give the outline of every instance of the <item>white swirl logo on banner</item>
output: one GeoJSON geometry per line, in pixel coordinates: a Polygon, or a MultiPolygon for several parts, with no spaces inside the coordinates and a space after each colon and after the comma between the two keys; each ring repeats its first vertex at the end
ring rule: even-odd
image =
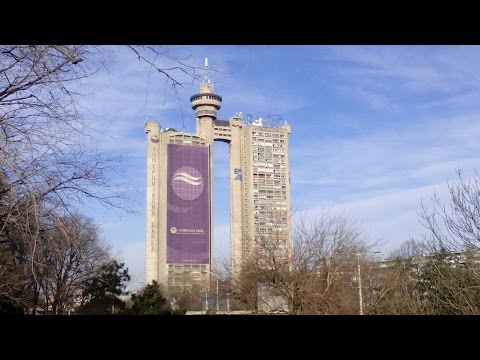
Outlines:
{"type": "Polygon", "coordinates": [[[172,186],[173,190],[178,197],[184,200],[191,201],[196,199],[203,193],[204,187],[204,183],[203,178],[199,171],[193,167],[185,166],[187,167],[182,167],[176,170],[172,177],[172,186]]]}

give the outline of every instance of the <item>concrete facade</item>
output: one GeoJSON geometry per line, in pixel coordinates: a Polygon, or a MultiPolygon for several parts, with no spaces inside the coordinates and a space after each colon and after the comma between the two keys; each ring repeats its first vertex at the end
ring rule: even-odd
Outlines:
{"type": "Polygon", "coordinates": [[[291,252],[290,197],[290,187],[288,149],[288,137],[291,131],[290,125],[267,127],[259,123],[245,124],[240,113],[227,120],[217,120],[217,114],[222,102],[221,96],[214,94],[212,83],[205,82],[200,86],[199,93],[191,97],[192,108],[196,114],[196,134],[190,134],[170,129],[162,130],[159,124],[149,120],[145,124],[145,131],[147,135],[147,192],[146,241],[146,284],[156,280],[166,287],[179,286],[190,286],[194,283],[208,290],[211,281],[216,278],[212,276],[213,240],[213,141],[222,141],[229,144],[230,160],[230,240],[232,269],[234,274],[238,273],[247,254],[257,250],[255,244],[260,237],[271,236],[283,239],[286,253],[291,252]],[[209,203],[210,221],[209,244],[210,254],[208,264],[179,264],[167,262],[167,188],[168,184],[167,171],[167,144],[183,144],[189,146],[201,146],[209,148],[210,199],[209,203]]]}

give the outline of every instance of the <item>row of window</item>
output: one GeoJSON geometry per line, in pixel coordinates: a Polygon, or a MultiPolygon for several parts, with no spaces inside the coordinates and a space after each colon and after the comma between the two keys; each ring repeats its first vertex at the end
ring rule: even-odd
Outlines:
{"type": "Polygon", "coordinates": [[[185,268],[200,268],[204,269],[208,266],[204,264],[169,264],[169,269],[176,268],[174,269],[185,268]]]}
{"type": "Polygon", "coordinates": [[[285,136],[285,134],[278,132],[268,132],[258,131],[254,130],[256,131],[252,131],[252,135],[265,136],[265,137],[284,138],[285,136]]]}
{"type": "Polygon", "coordinates": [[[177,135],[169,137],[169,143],[172,144],[190,144],[194,145],[201,146],[205,145],[205,141],[197,137],[188,136],[182,135],[177,135]]]}
{"type": "Polygon", "coordinates": [[[258,152],[253,154],[253,160],[265,161],[267,159],[271,160],[274,159],[278,159],[282,161],[283,163],[285,160],[285,155],[273,153],[271,152],[258,152]]]}
{"type": "Polygon", "coordinates": [[[288,218],[284,217],[272,217],[257,215],[254,216],[254,221],[256,224],[265,225],[272,225],[270,226],[277,225],[285,225],[288,218]]]}
{"type": "Polygon", "coordinates": [[[181,277],[183,273],[184,274],[190,274],[194,276],[196,275],[207,274],[207,271],[203,271],[187,270],[183,270],[183,272],[173,271],[175,270],[169,270],[168,272],[170,277],[172,278],[181,277]]]}
{"type": "Polygon", "coordinates": [[[274,179],[263,179],[260,181],[254,183],[253,186],[254,188],[265,187],[271,187],[275,185],[280,185],[285,184],[285,181],[281,181],[279,178],[275,177],[274,179]]]}
{"type": "MultiPolygon", "coordinates": [[[[272,207],[271,205],[268,206],[264,204],[262,204],[255,207],[257,208],[255,209],[260,210],[272,210],[277,209],[276,207],[272,207]]],[[[286,203],[284,202],[280,202],[280,203],[275,204],[277,205],[286,205],[286,203]]],[[[286,210],[285,208],[284,210],[286,210]]]]}
{"type": "Polygon", "coordinates": [[[282,197],[282,195],[258,195],[254,194],[254,203],[257,199],[261,200],[272,199],[278,200],[282,200],[285,196],[285,193],[282,197]]]}
{"type": "Polygon", "coordinates": [[[276,147],[260,147],[253,149],[253,154],[251,155],[255,156],[253,157],[266,154],[270,154],[277,155],[277,154],[284,155],[283,157],[285,157],[285,150],[284,148],[276,147]]]}
{"type": "Polygon", "coordinates": [[[214,137],[224,137],[231,138],[231,134],[229,133],[214,133],[214,137]]]}
{"type": "Polygon", "coordinates": [[[278,169],[278,166],[282,166],[283,169],[286,165],[285,162],[280,159],[271,159],[267,161],[264,159],[259,159],[258,161],[254,162],[252,166],[255,168],[256,167],[261,167],[272,168],[274,164],[275,165],[276,165],[278,169]]]}
{"type": "Polygon", "coordinates": [[[286,211],[288,207],[272,204],[277,201],[284,200],[284,199],[265,200],[261,200],[255,199],[254,202],[254,211],[258,211],[261,205],[267,205],[266,210],[279,211],[286,211]]]}
{"type": "Polygon", "coordinates": [[[261,148],[268,149],[273,149],[277,148],[284,149],[285,147],[286,146],[282,144],[268,143],[258,143],[258,144],[254,142],[253,145],[254,152],[257,149],[263,149],[261,148]]]}
{"type": "Polygon", "coordinates": [[[225,132],[226,132],[230,133],[231,131],[229,127],[214,127],[214,131],[225,132]]]}
{"type": "Polygon", "coordinates": [[[280,227],[274,226],[276,227],[257,227],[257,232],[262,233],[273,233],[282,231],[286,231],[289,229],[286,227],[280,227]]]}
{"type": "Polygon", "coordinates": [[[257,172],[261,172],[266,170],[264,169],[271,169],[267,172],[272,172],[271,170],[272,168],[277,169],[285,169],[286,166],[281,163],[273,163],[275,164],[270,164],[254,165],[253,168],[254,173],[257,172]]]}
{"type": "Polygon", "coordinates": [[[274,174],[268,178],[255,178],[255,183],[269,183],[274,181],[275,178],[275,181],[282,181],[278,179],[285,179],[286,177],[283,170],[279,172],[278,171],[274,174]]]}
{"type": "Polygon", "coordinates": [[[270,142],[276,143],[277,142],[283,143],[286,141],[282,139],[266,139],[262,138],[252,137],[253,142],[254,146],[256,144],[263,144],[265,141],[270,142]]]}
{"type": "Polygon", "coordinates": [[[211,99],[215,100],[220,101],[220,98],[216,96],[208,95],[200,95],[202,96],[198,96],[191,99],[192,102],[195,101],[203,99],[211,99]]]}
{"type": "Polygon", "coordinates": [[[254,213],[260,215],[265,215],[279,217],[285,216],[288,214],[284,211],[274,211],[272,207],[269,206],[268,208],[263,207],[263,209],[261,210],[255,210],[254,213]]]}
{"type": "Polygon", "coordinates": [[[281,192],[285,194],[286,186],[284,185],[282,186],[278,185],[276,186],[263,186],[258,188],[254,188],[254,193],[258,193],[262,194],[269,193],[280,193],[280,189],[284,190],[285,191],[281,192]]]}

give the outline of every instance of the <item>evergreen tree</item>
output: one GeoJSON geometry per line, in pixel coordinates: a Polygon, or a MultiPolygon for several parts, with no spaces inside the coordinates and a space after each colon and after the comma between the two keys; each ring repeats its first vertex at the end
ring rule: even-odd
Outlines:
{"type": "Polygon", "coordinates": [[[171,308],[161,290],[158,282],[154,281],[152,284],[148,284],[140,295],[136,296],[132,296],[133,303],[132,307],[129,312],[130,314],[139,315],[168,315],[172,313],[171,308]]]}
{"type": "Polygon", "coordinates": [[[116,314],[122,313],[125,309],[125,303],[118,297],[122,295],[127,295],[126,284],[130,279],[128,272],[128,268],[124,268],[125,264],[112,260],[102,266],[101,270],[99,275],[86,281],[83,293],[84,303],[76,309],[76,314],[106,315],[115,313],[116,314]]]}

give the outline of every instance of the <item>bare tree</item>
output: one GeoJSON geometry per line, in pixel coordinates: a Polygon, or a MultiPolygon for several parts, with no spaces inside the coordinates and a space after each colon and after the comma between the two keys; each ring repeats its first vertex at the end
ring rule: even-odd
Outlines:
{"type": "MultiPolygon", "coordinates": [[[[109,260],[108,247],[99,239],[99,230],[92,220],[78,214],[62,216],[50,211],[41,210],[41,219],[35,220],[35,225],[29,224],[29,219],[25,217],[26,225],[18,227],[18,233],[10,238],[2,254],[0,269],[11,270],[0,272],[0,280],[3,285],[0,297],[9,299],[29,313],[34,314],[38,311],[54,314],[61,314],[74,309],[81,294],[81,290],[86,280],[96,276],[102,265],[109,260]]],[[[35,217],[40,213],[34,212],[35,217]]]]}
{"type": "Polygon", "coordinates": [[[478,270],[479,270],[477,254],[468,251],[461,254],[451,254],[444,252],[437,253],[431,256],[422,269],[418,285],[423,300],[431,314],[480,315],[480,298],[478,270]]]}
{"type": "Polygon", "coordinates": [[[313,219],[307,219],[301,216],[295,225],[293,250],[289,256],[284,256],[285,252],[282,241],[274,237],[259,238],[256,242],[257,250],[246,260],[238,277],[232,280],[232,290],[237,300],[240,300],[249,309],[262,309],[272,312],[284,310],[291,314],[339,314],[358,313],[358,304],[355,254],[366,251],[370,247],[363,237],[358,225],[343,214],[326,213],[313,219]]]}
{"type": "Polygon", "coordinates": [[[420,241],[411,240],[403,244],[390,258],[383,272],[380,289],[375,295],[371,311],[375,313],[410,314],[479,314],[480,290],[480,263],[479,259],[480,233],[480,181],[477,172],[470,181],[463,177],[461,170],[456,170],[457,181],[448,184],[449,200],[445,204],[435,193],[431,201],[431,206],[427,207],[423,202],[420,214],[420,222],[426,228],[426,233],[420,236],[420,241]]]}
{"type": "Polygon", "coordinates": [[[421,291],[418,287],[424,265],[428,261],[426,257],[428,253],[424,243],[411,239],[402,244],[399,249],[392,252],[388,259],[381,263],[377,263],[372,269],[370,275],[366,277],[367,281],[365,288],[365,294],[369,301],[368,312],[372,314],[394,314],[398,315],[407,314],[428,314],[430,311],[428,304],[423,301],[421,291]]]}
{"type": "Polygon", "coordinates": [[[326,213],[306,223],[305,219],[301,219],[296,227],[293,263],[295,272],[297,292],[293,302],[295,313],[343,314],[348,313],[358,313],[358,302],[356,281],[356,253],[366,253],[370,246],[366,242],[358,225],[344,214],[336,214],[326,213]]]}
{"type": "MultiPolygon", "coordinates": [[[[0,147],[1,151],[0,164],[3,177],[2,195],[9,191],[14,194],[14,200],[21,201],[35,193],[36,202],[45,201],[68,208],[83,197],[95,198],[109,205],[117,205],[113,199],[120,199],[122,194],[105,179],[105,172],[122,159],[101,155],[90,142],[92,135],[76,108],[76,94],[69,89],[70,85],[93,74],[100,65],[100,61],[94,57],[93,48],[85,46],[45,46],[0,46],[0,147]]],[[[10,206],[10,210],[17,206],[15,201],[10,206]]],[[[7,212],[5,219],[10,218],[7,212]]]]}
{"type": "Polygon", "coordinates": [[[182,87],[187,83],[192,84],[196,81],[201,79],[203,75],[202,69],[192,64],[190,60],[189,56],[180,55],[178,51],[170,47],[162,46],[130,45],[127,48],[131,49],[137,58],[150,66],[154,70],[162,75],[165,79],[173,88],[182,87]]]}
{"type": "Polygon", "coordinates": [[[431,201],[432,205],[429,210],[422,202],[422,210],[420,214],[420,222],[426,228],[427,233],[423,240],[430,248],[432,252],[441,251],[456,252],[468,250],[478,250],[480,247],[480,178],[476,170],[474,177],[468,180],[464,179],[461,169],[456,169],[457,181],[448,184],[449,193],[450,197],[448,206],[442,203],[435,193],[431,201]]]}
{"type": "MultiPolygon", "coordinates": [[[[139,61],[147,65],[151,72],[159,74],[164,81],[165,87],[169,86],[174,93],[182,116],[182,122],[184,117],[188,115],[190,111],[190,102],[185,103],[185,99],[179,94],[179,90],[188,84],[193,84],[201,81],[205,73],[205,69],[195,65],[188,55],[183,54],[181,48],[169,46],[128,45],[128,47],[139,61]]],[[[209,67],[210,73],[219,71],[209,67]]]]}
{"type": "MultiPolygon", "coordinates": [[[[6,45],[0,47],[0,246],[5,250],[1,256],[0,272],[1,280],[0,295],[8,298],[12,301],[35,301],[41,291],[50,294],[51,288],[40,289],[39,273],[35,266],[36,252],[55,244],[55,238],[48,237],[45,225],[49,223],[47,214],[59,214],[58,219],[75,212],[86,199],[94,199],[104,205],[128,210],[126,194],[121,184],[112,182],[108,175],[121,172],[123,157],[109,155],[98,151],[95,141],[96,134],[82,118],[77,106],[78,93],[73,90],[81,87],[86,79],[107,65],[105,61],[108,49],[104,47],[76,45],[6,45]],[[25,266],[34,278],[33,283],[18,270],[25,266]],[[33,285],[35,296],[27,299],[24,289],[33,285]]],[[[188,79],[192,81],[198,78],[196,67],[170,49],[156,46],[129,46],[135,55],[162,76],[175,90],[188,79]]],[[[61,309],[63,305],[59,296],[56,306],[61,309]]],[[[61,221],[54,226],[59,229],[63,226],[61,221]]]]}
{"type": "MultiPolygon", "coordinates": [[[[105,177],[111,171],[120,171],[121,157],[105,155],[97,151],[94,143],[95,133],[81,117],[77,107],[77,99],[81,94],[74,92],[72,88],[105,66],[106,48],[94,46],[62,46],[58,45],[24,46],[0,46],[0,166],[3,182],[0,191],[0,196],[8,192],[14,192],[17,200],[35,193],[37,201],[46,201],[69,208],[85,198],[93,198],[109,206],[123,207],[121,201],[125,200],[125,195],[119,186],[115,185],[105,177]]],[[[199,79],[198,68],[172,48],[157,46],[128,46],[132,53],[162,76],[175,90],[187,81],[192,82],[199,79]]],[[[0,225],[0,230],[8,216],[8,212],[0,225]]],[[[16,205],[15,200],[10,206],[12,210],[16,205]]]]}
{"type": "MultiPolygon", "coordinates": [[[[38,213],[32,210],[33,208],[30,199],[26,199],[27,201],[19,203],[17,207],[10,211],[8,222],[4,224],[1,234],[0,270],[0,282],[2,285],[0,288],[0,298],[4,301],[11,303],[19,308],[28,309],[35,297],[36,289],[33,285],[31,279],[33,264],[29,255],[30,244],[36,244],[38,239],[41,234],[41,225],[37,218],[38,213]]],[[[4,210],[3,205],[0,209],[4,210]]]]}
{"type": "Polygon", "coordinates": [[[45,238],[42,242],[42,249],[34,253],[35,277],[41,291],[41,295],[44,301],[44,311],[55,314],[62,314],[74,310],[81,295],[82,288],[86,281],[98,275],[102,265],[109,260],[108,248],[100,241],[98,229],[91,220],[76,213],[74,216],[52,218],[51,228],[45,234],[45,238]]]}
{"type": "Polygon", "coordinates": [[[461,169],[456,169],[457,181],[448,184],[450,199],[446,206],[435,194],[431,201],[432,205],[429,210],[422,202],[422,210],[420,214],[420,221],[427,231],[423,236],[422,240],[430,252],[430,257],[422,272],[419,284],[425,299],[437,313],[450,314],[479,314],[480,288],[480,262],[479,258],[480,242],[480,178],[476,171],[471,179],[464,179],[461,169]]]}

